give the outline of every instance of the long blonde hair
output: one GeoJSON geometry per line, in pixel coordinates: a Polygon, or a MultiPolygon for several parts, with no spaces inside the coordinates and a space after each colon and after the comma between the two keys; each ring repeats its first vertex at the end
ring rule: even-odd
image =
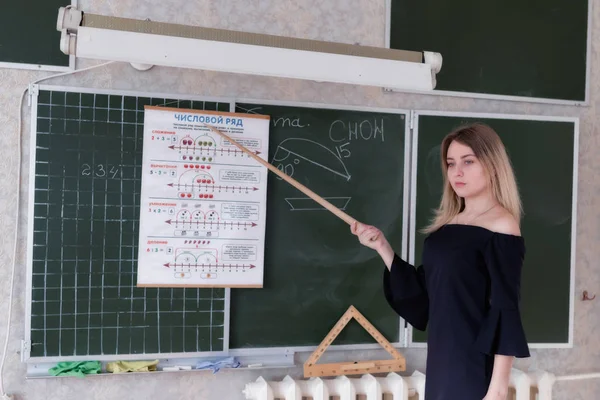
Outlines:
{"type": "Polygon", "coordinates": [[[441,167],[443,175],[443,192],[439,207],[434,212],[434,217],[428,226],[422,230],[426,233],[433,232],[449,222],[464,209],[464,200],[457,195],[452,188],[447,176],[447,154],[450,144],[455,141],[471,148],[474,154],[484,167],[488,177],[493,196],[499,204],[512,214],[519,224],[522,212],[522,206],[512,166],[503,143],[495,131],[487,125],[480,123],[475,123],[468,125],[462,126],[449,133],[443,140],[441,146],[441,167]]]}

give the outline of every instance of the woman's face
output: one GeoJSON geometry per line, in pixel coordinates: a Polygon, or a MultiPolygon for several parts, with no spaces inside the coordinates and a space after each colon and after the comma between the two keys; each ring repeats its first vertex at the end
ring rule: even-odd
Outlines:
{"type": "Polygon", "coordinates": [[[488,177],[484,167],[475,155],[470,147],[453,140],[448,149],[446,163],[447,161],[447,178],[456,194],[460,197],[464,198],[476,196],[484,192],[488,189],[489,183],[488,177]]]}

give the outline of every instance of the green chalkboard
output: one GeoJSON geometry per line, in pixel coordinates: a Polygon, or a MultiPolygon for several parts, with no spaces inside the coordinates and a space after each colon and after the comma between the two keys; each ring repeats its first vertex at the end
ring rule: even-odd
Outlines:
{"type": "MultiPolygon", "coordinates": [[[[383,262],[375,252],[360,245],[346,224],[273,174],[269,174],[268,191],[264,289],[258,290],[234,290],[231,296],[231,348],[276,347],[318,345],[350,305],[354,305],[391,341],[398,341],[399,318],[386,303],[382,291],[383,262]]],[[[401,251],[402,244],[406,114],[289,106],[250,104],[237,104],[236,111],[266,114],[271,116],[269,161],[358,220],[378,226],[384,231],[397,251],[401,251]]],[[[334,344],[365,343],[374,342],[356,322],[341,333],[334,344]]]]}
{"type": "MultiPolygon", "coordinates": [[[[526,246],[526,254],[522,277],[522,316],[527,338],[530,343],[568,343],[571,292],[571,248],[573,237],[572,227],[574,160],[576,129],[575,121],[549,121],[505,118],[500,119],[448,116],[419,115],[416,135],[418,150],[416,162],[417,169],[416,192],[416,230],[423,228],[431,217],[431,210],[438,206],[441,194],[442,180],[440,165],[440,145],[444,136],[454,128],[464,123],[480,121],[488,124],[496,130],[505,144],[514,168],[524,208],[524,216],[521,227],[526,246]]],[[[417,232],[415,243],[415,265],[420,265],[424,235],[417,232]]],[[[425,340],[426,335],[414,329],[413,341],[420,342],[425,340]]]]}
{"type": "MultiPolygon", "coordinates": [[[[377,254],[358,243],[346,224],[276,176],[269,173],[264,288],[231,290],[230,297],[225,289],[161,289],[135,287],[142,156],[143,109],[146,104],[185,108],[228,111],[231,101],[197,101],[41,87],[35,99],[32,221],[30,261],[29,344],[31,357],[188,353],[250,348],[315,346],[351,304],[357,307],[391,342],[399,339],[399,318],[386,303],[381,289],[383,265],[377,254]]],[[[237,103],[236,111],[270,115],[269,161],[357,219],[381,227],[397,252],[401,254],[406,223],[406,180],[406,112],[347,109],[325,106],[237,103]]],[[[476,119],[490,124],[501,134],[513,161],[525,208],[522,230],[528,248],[523,277],[523,319],[530,343],[568,343],[569,335],[574,157],[577,121],[569,119],[540,120],[486,115],[476,119]]],[[[416,160],[415,203],[416,229],[425,225],[440,196],[439,142],[446,133],[461,123],[473,121],[477,115],[419,115],[415,132],[416,160]]],[[[369,343],[374,340],[355,323],[342,332],[335,344],[369,343]]],[[[417,234],[414,249],[418,266],[424,236],[417,234]]],[[[426,335],[414,333],[413,342],[423,341],[426,335]]]]}
{"type": "Polygon", "coordinates": [[[30,267],[31,273],[30,357],[172,353],[222,351],[225,345],[226,294],[224,289],[196,289],[136,288],[143,136],[144,106],[148,104],[172,107],[229,111],[229,103],[224,103],[52,90],[40,90],[35,103],[35,149],[32,170],[34,202],[30,267]]]}
{"type": "Polygon", "coordinates": [[[586,93],[587,35],[588,29],[588,0],[546,0],[522,1],[518,0],[498,1],[460,0],[455,1],[435,0],[416,1],[400,0],[391,0],[390,34],[389,39],[390,47],[396,49],[440,52],[443,57],[443,66],[437,77],[436,90],[494,95],[502,95],[584,102],[586,93]]]}
{"type": "MultiPolygon", "coordinates": [[[[4,2],[0,16],[0,62],[39,65],[53,67],[69,67],[69,56],[61,52],[60,47],[61,33],[56,29],[56,25],[59,8],[67,6],[72,4],[71,0],[36,0],[32,1],[18,1],[4,2]]],[[[77,2],[73,1],[73,6],[77,2]]]]}

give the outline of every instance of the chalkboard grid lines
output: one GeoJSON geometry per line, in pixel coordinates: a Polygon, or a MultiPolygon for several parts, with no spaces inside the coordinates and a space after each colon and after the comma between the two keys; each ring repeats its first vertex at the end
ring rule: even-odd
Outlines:
{"type": "Polygon", "coordinates": [[[148,104],[184,108],[230,110],[230,103],[133,96],[109,93],[87,93],[80,91],[59,91],[40,90],[32,109],[32,125],[36,134],[32,139],[32,169],[35,173],[30,192],[30,225],[28,309],[25,349],[30,353],[24,357],[59,357],[63,360],[85,356],[222,352],[228,345],[229,292],[225,289],[200,289],[136,288],[136,267],[139,219],[144,105],[148,104]]]}

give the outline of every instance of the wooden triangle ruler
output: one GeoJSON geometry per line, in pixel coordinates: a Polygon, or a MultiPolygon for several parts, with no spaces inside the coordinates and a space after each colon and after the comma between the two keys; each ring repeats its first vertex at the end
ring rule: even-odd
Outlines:
{"type": "Polygon", "coordinates": [[[354,306],[350,306],[348,309],[304,364],[304,377],[335,376],[371,373],[383,373],[395,371],[405,371],[406,368],[405,359],[390,343],[354,306]],[[317,364],[317,362],[326,350],[350,321],[353,318],[394,358],[390,360],[375,360],[321,364],[317,364]]]}

